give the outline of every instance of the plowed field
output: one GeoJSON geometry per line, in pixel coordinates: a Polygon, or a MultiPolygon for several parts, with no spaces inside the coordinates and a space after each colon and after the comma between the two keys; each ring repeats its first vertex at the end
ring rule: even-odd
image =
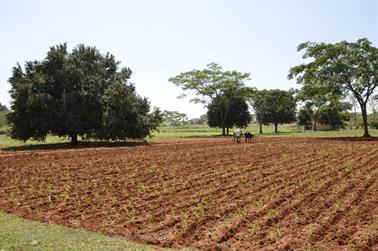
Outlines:
{"type": "Polygon", "coordinates": [[[212,139],[170,140],[147,146],[116,148],[94,148],[67,150],[0,152],[0,209],[24,217],[123,236],[134,241],[168,247],[195,247],[206,250],[289,250],[293,249],[308,250],[378,250],[378,141],[351,141],[343,139],[285,138],[261,138],[251,143],[234,144],[230,139],[212,139]]]}

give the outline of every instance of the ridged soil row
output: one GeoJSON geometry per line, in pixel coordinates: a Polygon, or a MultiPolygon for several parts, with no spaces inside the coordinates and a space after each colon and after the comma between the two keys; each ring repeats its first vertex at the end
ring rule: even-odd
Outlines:
{"type": "MultiPolygon", "coordinates": [[[[348,232],[344,227],[351,223],[349,217],[354,207],[365,207],[366,213],[368,209],[362,202],[369,204],[370,210],[375,210],[377,207],[377,199],[378,195],[377,188],[377,184],[378,162],[374,162],[375,170],[369,169],[367,173],[374,175],[376,177],[367,181],[361,186],[357,190],[355,193],[349,193],[353,196],[347,196],[347,199],[341,203],[342,206],[338,209],[333,211],[329,214],[318,220],[319,222],[319,227],[312,236],[312,241],[315,243],[320,241],[325,242],[332,240],[341,246],[348,244],[347,240],[359,229],[357,227],[348,232]],[[374,194],[370,201],[365,196],[370,193],[374,194]]],[[[364,215],[360,215],[361,218],[353,217],[356,219],[364,219],[367,215],[371,218],[364,222],[369,226],[365,229],[368,233],[369,228],[375,229],[376,233],[378,230],[378,219],[374,217],[375,213],[369,212],[369,214],[364,215]]],[[[374,240],[374,233],[366,239],[368,243],[369,239],[374,240]]],[[[364,227],[360,228],[363,232],[364,227]]],[[[363,244],[363,242],[359,244],[363,244]]]]}
{"type": "MultiPolygon", "coordinates": [[[[378,156],[372,156],[367,162],[354,165],[356,163],[350,163],[349,169],[355,170],[357,173],[350,173],[337,182],[333,178],[332,182],[336,182],[332,186],[317,197],[310,200],[307,205],[297,210],[291,211],[291,215],[294,215],[300,219],[300,223],[293,225],[291,221],[288,217],[283,218],[277,226],[279,228],[284,230],[280,239],[272,246],[278,250],[290,247],[299,247],[305,243],[311,243],[313,246],[324,238],[315,239],[318,230],[322,233],[328,227],[336,223],[336,221],[331,222],[331,224],[323,225],[321,218],[330,220],[328,215],[340,212],[346,213],[359,197],[362,200],[363,191],[370,188],[366,186],[358,192],[352,193],[359,188],[359,179],[354,177],[348,177],[355,175],[360,175],[359,171],[363,169],[364,173],[362,175],[376,171],[376,166],[378,162],[374,159],[378,156]],[[306,226],[299,230],[295,229],[301,226],[306,226]],[[286,238],[285,234],[289,234],[291,238],[286,238]],[[367,163],[370,168],[363,168],[367,163]],[[339,189],[333,190],[337,185],[339,189]],[[371,163],[371,161],[375,161],[375,163],[371,163]],[[352,194],[356,194],[353,196],[349,196],[352,194]],[[336,204],[339,208],[335,208],[336,204]],[[352,200],[352,203],[348,203],[352,200]],[[339,205],[343,205],[340,208],[339,205]]],[[[337,216],[335,216],[334,221],[337,216]]]]}
{"type": "Polygon", "coordinates": [[[313,200],[317,196],[318,196],[335,182],[344,178],[349,174],[353,172],[353,170],[346,171],[342,176],[338,176],[339,172],[345,169],[342,165],[339,170],[331,170],[328,174],[320,171],[321,177],[314,177],[317,179],[322,179],[331,176],[336,176],[335,179],[327,181],[328,182],[322,184],[320,188],[303,193],[303,191],[308,191],[309,187],[308,182],[305,182],[286,193],[282,194],[279,198],[267,204],[268,205],[261,210],[253,212],[245,217],[239,222],[243,224],[238,224],[220,236],[218,243],[223,245],[221,246],[228,246],[226,241],[231,240],[237,233],[245,231],[248,227],[246,223],[254,220],[258,218],[262,223],[260,223],[260,230],[254,235],[252,240],[257,239],[265,246],[265,242],[260,239],[265,237],[267,228],[271,227],[278,222],[278,219],[287,216],[291,211],[299,208],[307,202],[313,200]],[[274,221],[268,217],[266,218],[264,223],[264,216],[272,210],[279,208],[278,215],[274,217],[274,221]],[[299,196],[299,198],[295,197],[299,196]]]}
{"type": "MultiPolygon", "coordinates": [[[[243,177],[247,174],[252,176],[254,172],[259,169],[268,168],[269,164],[262,162],[263,166],[258,166],[254,163],[250,163],[249,165],[232,169],[226,168],[222,172],[217,175],[212,174],[212,177],[206,178],[209,176],[201,177],[194,182],[189,185],[182,187],[180,187],[169,193],[164,195],[153,201],[149,201],[137,207],[142,208],[146,211],[155,210],[160,208],[163,206],[169,208],[169,203],[172,203],[172,200],[166,200],[167,196],[173,195],[181,200],[186,196],[193,198],[197,192],[201,199],[205,199],[209,197],[214,194],[220,195],[218,193],[223,191],[230,192],[232,188],[240,187],[241,186],[240,182],[236,182],[236,184],[230,184],[226,182],[229,179],[236,179],[236,177],[243,177]],[[223,186],[223,184],[229,184],[228,186],[223,186]],[[211,188],[218,187],[215,189],[211,188]],[[157,206],[154,208],[153,206],[157,206]]],[[[281,167],[281,169],[269,169],[272,171],[261,174],[266,180],[271,175],[279,175],[278,173],[286,169],[286,167],[281,167]]],[[[178,205],[176,200],[174,205],[177,210],[190,206],[190,202],[186,202],[182,205],[178,205]]],[[[295,161],[295,158],[291,159],[295,161]]],[[[160,212],[163,214],[166,212],[160,212]]],[[[220,196],[216,196],[219,198],[220,196]]]]}
{"type": "MultiPolygon", "coordinates": [[[[278,186],[273,188],[270,186],[264,186],[264,189],[257,193],[251,190],[252,196],[251,198],[243,198],[243,205],[236,205],[230,210],[225,214],[226,218],[222,217],[218,221],[222,222],[227,221],[227,217],[234,217],[231,215],[243,215],[249,212],[255,212],[256,207],[255,204],[259,197],[263,196],[268,192],[279,192],[284,190],[291,191],[298,186],[298,180],[303,174],[297,171],[293,176],[288,178],[286,183],[284,182],[278,186]]],[[[191,240],[196,243],[196,238],[192,238],[198,236],[194,233],[198,232],[197,227],[201,227],[201,222],[198,223],[193,223],[191,227],[187,230],[182,233],[180,239],[191,240]]],[[[227,239],[227,237],[232,238],[232,235],[237,233],[232,229],[237,228],[238,224],[242,225],[249,222],[242,217],[238,218],[240,219],[235,219],[234,224],[226,231],[226,235],[224,238],[222,233],[219,237],[215,237],[222,240],[222,238],[227,239]],[[228,232],[231,236],[226,236],[228,232]]],[[[219,226],[210,226],[210,230],[208,229],[200,231],[205,234],[207,232],[218,232],[219,226]]],[[[314,166],[311,170],[307,170],[308,173],[315,172],[316,174],[321,166],[314,166]]],[[[206,223],[207,219],[205,218],[202,223],[206,223]]],[[[251,217],[257,216],[253,213],[251,217]]],[[[202,244],[198,243],[198,248],[202,244]]],[[[186,244],[195,244],[190,242],[186,244]]],[[[327,175],[326,172],[323,177],[327,175]]],[[[221,226],[224,223],[220,223],[221,226]]],[[[346,153],[345,157],[348,155],[346,153]]]]}
{"type": "MultiPolygon", "coordinates": [[[[200,194],[200,195],[196,201],[199,202],[207,199],[207,198],[211,199],[210,202],[216,206],[221,206],[224,200],[233,201],[237,201],[238,198],[242,197],[244,201],[248,202],[248,196],[252,193],[256,198],[257,192],[261,192],[265,189],[271,189],[275,184],[279,184],[286,180],[289,181],[293,180],[299,175],[301,175],[301,171],[306,169],[308,164],[316,162],[316,158],[305,163],[297,158],[293,158],[298,162],[298,165],[290,159],[285,160],[289,163],[296,165],[296,169],[289,169],[288,171],[286,165],[280,165],[280,169],[270,169],[269,173],[260,174],[261,178],[260,185],[256,187],[251,188],[252,190],[245,189],[246,185],[242,183],[243,177],[235,177],[234,184],[232,182],[231,186],[224,186],[212,191],[211,193],[200,194]],[[284,173],[288,176],[285,180],[279,179],[282,175],[283,170],[288,172],[284,173]],[[240,188],[240,190],[230,189],[235,187],[240,188]],[[214,200],[211,196],[215,196],[214,200]],[[220,192],[226,192],[224,194],[220,192]]],[[[182,208],[180,209],[184,209],[193,204],[191,201],[186,201],[182,208]]],[[[207,215],[212,215],[212,212],[207,212],[207,215]]],[[[229,182],[225,181],[224,184],[229,184],[229,182]]],[[[288,184],[283,184],[280,186],[285,186],[288,184]]],[[[277,190],[281,188],[278,186],[277,190]]],[[[315,170],[319,167],[312,169],[315,170]]],[[[346,158],[349,155],[345,155],[346,158]]]]}

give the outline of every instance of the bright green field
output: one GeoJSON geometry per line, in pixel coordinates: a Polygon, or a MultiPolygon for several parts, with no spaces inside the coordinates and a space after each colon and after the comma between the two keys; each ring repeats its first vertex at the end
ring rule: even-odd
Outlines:
{"type": "MultiPolygon", "coordinates": [[[[252,125],[242,131],[250,131],[258,137],[284,136],[289,137],[358,137],[363,135],[363,129],[352,130],[346,129],[347,130],[329,131],[307,131],[303,132],[297,131],[296,126],[292,125],[280,125],[278,128],[278,133],[274,133],[274,126],[263,126],[263,133],[261,136],[259,133],[259,127],[256,125],[252,125]]],[[[187,125],[189,126],[173,127],[163,127],[159,128],[159,132],[154,132],[153,136],[157,138],[172,137],[202,137],[217,136],[221,136],[222,130],[218,128],[210,128],[205,125],[187,125]]],[[[370,129],[369,131],[372,136],[378,136],[378,130],[374,129],[370,129]]],[[[230,130],[230,134],[231,136],[234,130],[230,130]]]]}

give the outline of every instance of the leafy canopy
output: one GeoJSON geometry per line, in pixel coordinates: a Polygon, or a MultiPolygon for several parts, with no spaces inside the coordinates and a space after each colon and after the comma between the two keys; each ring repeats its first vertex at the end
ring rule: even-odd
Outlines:
{"type": "Polygon", "coordinates": [[[218,96],[212,100],[212,101],[208,106],[208,110],[207,114],[208,118],[208,125],[211,127],[223,127],[222,120],[222,113],[228,112],[225,122],[224,126],[227,128],[231,128],[235,126],[240,127],[246,127],[251,121],[251,116],[248,105],[244,99],[239,97],[232,97],[223,98],[222,96],[218,96]]]}
{"type": "Polygon", "coordinates": [[[250,89],[244,86],[244,83],[250,79],[250,73],[241,73],[237,71],[222,71],[222,67],[215,63],[209,63],[205,69],[201,70],[194,70],[182,73],[169,79],[169,81],[189,93],[184,93],[178,97],[181,98],[186,97],[189,95],[195,95],[190,101],[196,103],[200,103],[207,104],[211,102],[211,100],[223,94],[230,89],[238,90],[239,95],[246,95],[250,89]]]}
{"type": "Polygon", "coordinates": [[[364,38],[354,43],[343,41],[334,44],[328,43],[319,43],[307,42],[303,43],[298,46],[298,51],[304,50],[303,58],[309,62],[291,68],[288,76],[290,79],[296,77],[297,83],[301,84],[304,88],[312,91],[313,95],[321,93],[352,93],[355,97],[360,105],[364,121],[364,136],[369,137],[367,119],[367,110],[366,106],[368,102],[378,85],[378,49],[372,45],[368,39],[364,38]]]}
{"type": "Polygon", "coordinates": [[[31,138],[43,141],[48,134],[71,137],[73,143],[77,143],[77,137],[113,140],[131,138],[143,138],[149,134],[150,130],[156,128],[161,119],[160,111],[156,109],[150,113],[150,105],[148,100],[137,95],[134,85],[128,82],[132,72],[129,68],[119,68],[119,62],[109,53],[103,55],[94,47],[79,45],[69,52],[65,43],[50,48],[45,59],[41,61],[30,61],[25,63],[25,70],[19,65],[13,68],[13,73],[9,80],[11,84],[12,110],[8,117],[11,124],[11,137],[24,141],[31,138]]]}
{"type": "Polygon", "coordinates": [[[178,126],[184,124],[187,120],[187,114],[178,112],[179,111],[170,111],[164,110],[162,114],[164,122],[174,126],[178,126]]]}
{"type": "Polygon", "coordinates": [[[252,94],[254,89],[245,86],[246,81],[250,80],[250,73],[243,73],[236,71],[223,71],[221,66],[215,63],[209,63],[205,69],[201,70],[194,70],[182,73],[168,80],[180,88],[185,92],[178,98],[183,98],[189,95],[193,97],[189,101],[196,103],[201,103],[207,105],[209,110],[214,105],[222,107],[217,115],[219,116],[220,126],[222,129],[222,134],[225,135],[226,122],[230,113],[230,110],[232,105],[233,99],[238,98],[244,99],[252,94]]]}
{"type": "Polygon", "coordinates": [[[261,124],[267,125],[272,124],[276,125],[286,123],[290,123],[295,121],[296,105],[296,101],[293,90],[288,91],[275,89],[273,90],[264,90],[266,89],[256,91],[250,100],[253,108],[255,112],[257,121],[261,124]]]}

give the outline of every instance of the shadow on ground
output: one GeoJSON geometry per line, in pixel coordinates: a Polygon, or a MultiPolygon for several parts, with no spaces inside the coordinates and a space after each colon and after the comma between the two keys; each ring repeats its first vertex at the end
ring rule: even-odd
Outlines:
{"type": "Polygon", "coordinates": [[[73,149],[97,148],[125,147],[146,146],[153,144],[158,144],[154,142],[137,141],[121,142],[107,142],[99,141],[91,142],[85,141],[81,141],[76,145],[74,145],[66,142],[62,143],[56,143],[46,144],[46,143],[27,145],[16,146],[1,148],[0,150],[8,151],[12,151],[43,150],[52,150],[73,149]]]}
{"type": "MultiPolygon", "coordinates": [[[[301,135],[297,132],[289,131],[278,131],[277,133],[273,132],[268,132],[261,134],[257,132],[253,132],[252,130],[252,134],[255,136],[269,136],[288,135],[296,135],[300,136],[301,135]]],[[[179,136],[175,136],[173,137],[182,138],[222,138],[233,137],[233,133],[232,132],[228,135],[220,135],[222,134],[216,135],[189,135],[179,136]]],[[[243,132],[244,134],[244,131],[243,132]]]]}
{"type": "Polygon", "coordinates": [[[368,138],[362,137],[353,136],[349,137],[318,137],[315,139],[320,140],[329,140],[336,141],[353,142],[370,142],[374,141],[378,142],[378,137],[366,137],[368,138]]]}

